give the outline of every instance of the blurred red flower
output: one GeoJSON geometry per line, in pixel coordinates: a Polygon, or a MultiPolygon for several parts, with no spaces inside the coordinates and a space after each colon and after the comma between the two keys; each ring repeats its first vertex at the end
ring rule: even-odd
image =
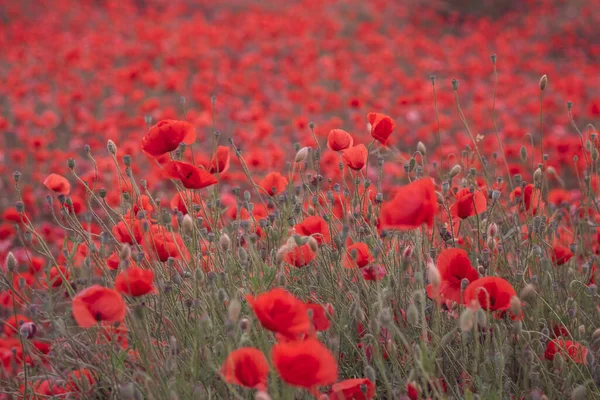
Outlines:
{"type": "Polygon", "coordinates": [[[226,382],[240,386],[262,390],[266,389],[269,367],[266,359],[263,353],[259,349],[248,347],[244,347],[233,351],[228,355],[221,368],[220,372],[226,382]]]}

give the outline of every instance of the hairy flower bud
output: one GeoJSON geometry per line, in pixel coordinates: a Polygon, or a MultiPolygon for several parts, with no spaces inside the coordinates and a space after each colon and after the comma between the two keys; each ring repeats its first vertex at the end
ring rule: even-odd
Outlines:
{"type": "Polygon", "coordinates": [[[548,82],[548,78],[546,74],[544,74],[540,79],[539,84],[540,90],[543,91],[544,91],[547,86],[548,82]]]}
{"type": "Polygon", "coordinates": [[[298,163],[305,161],[308,155],[309,149],[309,147],[304,147],[297,151],[295,158],[295,162],[298,163]]]}

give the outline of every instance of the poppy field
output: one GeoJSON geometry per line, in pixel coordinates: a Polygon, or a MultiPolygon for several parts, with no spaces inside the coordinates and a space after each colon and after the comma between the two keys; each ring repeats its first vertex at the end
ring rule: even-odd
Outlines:
{"type": "Polygon", "coordinates": [[[600,296],[598,292],[600,243],[600,46],[598,2],[587,0],[460,1],[310,0],[270,1],[56,0],[52,2],[0,1],[0,399],[183,399],[328,400],[407,399],[600,399],[600,296]]]}

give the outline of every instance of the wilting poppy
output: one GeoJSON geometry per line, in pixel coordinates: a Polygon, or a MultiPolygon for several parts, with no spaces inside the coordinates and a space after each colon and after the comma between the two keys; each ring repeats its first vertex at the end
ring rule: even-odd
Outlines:
{"type": "Polygon", "coordinates": [[[44,180],[44,184],[48,189],[60,194],[66,195],[70,194],[71,186],[68,180],[64,177],[58,174],[52,173],[44,180]]]}
{"type": "Polygon", "coordinates": [[[18,333],[21,326],[25,323],[31,322],[31,320],[23,315],[18,314],[7,318],[4,322],[3,330],[4,334],[8,337],[16,336],[18,333]]]}
{"type": "Polygon", "coordinates": [[[387,229],[391,229],[408,230],[417,228],[424,224],[431,226],[438,208],[434,185],[430,178],[423,178],[401,188],[399,190],[391,201],[384,204],[381,211],[380,223],[382,228],[387,229]]]}
{"type": "Polygon", "coordinates": [[[367,116],[369,123],[371,126],[371,136],[382,144],[386,145],[389,137],[394,130],[395,124],[393,120],[388,116],[384,114],[378,113],[369,113],[367,116]]]}
{"type": "Polygon", "coordinates": [[[263,327],[269,330],[283,335],[291,339],[295,339],[300,335],[309,332],[311,325],[307,312],[306,305],[290,293],[280,288],[275,288],[268,292],[260,294],[256,298],[250,295],[246,298],[251,307],[263,327]]]}
{"type": "Polygon", "coordinates": [[[470,305],[474,302],[483,308],[490,311],[507,310],[510,308],[510,299],[514,296],[516,296],[516,292],[510,283],[503,279],[498,277],[484,277],[471,282],[464,292],[464,304],[470,305]]]}
{"type": "Polygon", "coordinates": [[[296,341],[283,343],[279,343],[273,346],[271,355],[274,366],[281,378],[287,383],[291,385],[306,388],[313,388],[319,386],[329,385],[335,383],[338,375],[337,370],[337,362],[329,350],[320,342],[313,338],[302,341],[296,341]]]}
{"type": "Polygon", "coordinates": [[[576,342],[568,340],[558,339],[553,339],[548,342],[544,353],[544,357],[548,360],[553,360],[556,354],[559,353],[564,356],[568,356],[573,362],[580,364],[586,363],[586,358],[588,350],[585,346],[576,342]]]}
{"type": "Polygon", "coordinates": [[[189,123],[185,121],[171,120],[162,120],[150,128],[149,132],[142,138],[142,150],[152,156],[157,157],[177,149],[181,143],[192,144],[196,139],[196,134],[193,126],[189,123]]]}
{"type": "Polygon", "coordinates": [[[264,390],[266,389],[269,367],[266,359],[262,352],[255,348],[247,347],[243,347],[232,352],[228,355],[221,368],[220,372],[226,382],[244,387],[264,390]]]}
{"type": "Polygon", "coordinates": [[[357,242],[347,247],[346,252],[343,263],[346,268],[362,268],[366,266],[370,263],[374,261],[374,257],[371,253],[367,244],[362,242],[357,242]]]}
{"type": "Polygon", "coordinates": [[[353,143],[353,139],[351,135],[347,132],[341,129],[334,129],[329,132],[327,140],[327,145],[330,150],[335,151],[340,151],[352,147],[353,143]]]}
{"type": "Polygon", "coordinates": [[[288,184],[288,179],[286,178],[278,172],[272,172],[267,174],[260,183],[260,185],[269,195],[273,196],[278,193],[284,192],[288,184]]]}
{"type": "Polygon", "coordinates": [[[444,300],[450,300],[461,304],[461,285],[463,280],[467,279],[469,283],[474,281],[479,278],[477,271],[473,268],[465,250],[454,248],[444,249],[439,255],[437,262],[437,268],[440,275],[441,281],[436,293],[432,292],[436,290],[432,285],[428,285],[427,290],[428,294],[433,298],[439,295],[444,300]]]}
{"type": "Polygon", "coordinates": [[[456,194],[456,202],[451,206],[450,211],[453,215],[463,219],[483,213],[487,208],[487,202],[486,197],[480,190],[476,189],[472,192],[469,188],[462,188],[456,194]]]}
{"type": "Polygon", "coordinates": [[[201,189],[216,184],[217,182],[216,178],[208,172],[191,164],[179,161],[168,161],[164,166],[164,170],[167,177],[180,180],[183,186],[188,189],[201,189]]]}
{"type": "Polygon", "coordinates": [[[313,236],[318,244],[329,243],[331,239],[329,227],[326,221],[322,217],[318,216],[312,216],[305,218],[301,223],[294,225],[294,230],[299,234],[305,236],[313,236]]]}
{"type": "Polygon", "coordinates": [[[119,322],[124,319],[126,312],[125,304],[122,297],[117,291],[97,285],[94,285],[85,289],[76,295],[72,300],[73,316],[80,327],[85,328],[89,328],[101,321],[112,322],[119,322]]]}
{"type": "Polygon", "coordinates": [[[332,385],[331,392],[329,396],[329,400],[369,400],[375,397],[376,385],[367,378],[360,378],[358,379],[347,379],[332,385]]]}
{"type": "Polygon", "coordinates": [[[366,165],[368,157],[368,150],[364,144],[358,144],[358,145],[348,148],[342,151],[342,158],[347,166],[351,169],[357,171],[362,169],[366,165]]]}
{"type": "Polygon", "coordinates": [[[230,161],[230,151],[229,147],[225,146],[218,146],[216,153],[213,157],[210,163],[208,170],[209,173],[214,174],[218,173],[220,174],[225,173],[229,169],[230,161]]]}
{"type": "Polygon", "coordinates": [[[154,274],[151,269],[143,269],[136,266],[130,266],[130,267],[120,272],[115,281],[115,289],[121,293],[133,296],[142,296],[149,293],[156,293],[155,287],[153,286],[154,274]]]}

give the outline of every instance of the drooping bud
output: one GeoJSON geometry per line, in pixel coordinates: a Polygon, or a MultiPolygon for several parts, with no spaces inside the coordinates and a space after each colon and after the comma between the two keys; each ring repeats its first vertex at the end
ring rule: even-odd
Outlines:
{"type": "Polygon", "coordinates": [[[462,313],[460,316],[459,323],[460,330],[464,333],[471,331],[474,325],[474,320],[475,320],[473,311],[469,308],[466,308],[462,313]]]}
{"type": "Polygon", "coordinates": [[[460,174],[462,169],[460,165],[456,164],[451,170],[450,173],[450,177],[453,178],[458,175],[460,174]]]}
{"type": "Polygon", "coordinates": [[[426,155],[427,153],[426,147],[425,146],[423,142],[419,141],[417,144],[417,149],[422,155],[426,155]]]}
{"type": "Polygon", "coordinates": [[[531,284],[527,284],[521,291],[520,294],[520,298],[521,298],[526,301],[531,302],[535,297],[535,286],[531,284]]]}
{"type": "Polygon", "coordinates": [[[304,147],[297,151],[295,158],[295,162],[298,163],[305,161],[308,155],[309,149],[309,147],[304,147]]]}
{"type": "Polygon", "coordinates": [[[224,233],[220,236],[219,241],[219,246],[222,251],[228,251],[231,245],[231,240],[229,236],[225,233],[224,233]]]}
{"type": "Polygon", "coordinates": [[[117,152],[117,148],[115,144],[112,140],[109,139],[107,143],[107,148],[110,154],[115,155],[116,155],[117,152]]]}
{"type": "Polygon", "coordinates": [[[432,286],[437,287],[439,286],[441,282],[441,278],[440,273],[436,266],[432,263],[428,264],[427,272],[428,280],[432,285],[432,286]]]}
{"type": "Polygon", "coordinates": [[[515,316],[519,316],[521,313],[521,301],[517,296],[513,296],[510,300],[510,307],[511,313],[515,316]]]}
{"type": "Polygon", "coordinates": [[[548,79],[546,74],[544,74],[540,79],[539,84],[540,90],[543,91],[544,91],[547,86],[548,82],[548,79]]]}
{"type": "Polygon", "coordinates": [[[191,236],[193,232],[194,228],[194,222],[192,218],[189,214],[186,214],[183,218],[181,222],[181,227],[184,234],[188,236],[191,236]]]}
{"type": "Polygon", "coordinates": [[[310,249],[314,252],[316,252],[318,249],[318,243],[316,239],[312,236],[310,236],[307,243],[310,249]]]}
{"type": "Polygon", "coordinates": [[[13,272],[17,269],[18,263],[12,252],[9,252],[6,258],[5,263],[6,268],[8,272],[13,272]]]}

